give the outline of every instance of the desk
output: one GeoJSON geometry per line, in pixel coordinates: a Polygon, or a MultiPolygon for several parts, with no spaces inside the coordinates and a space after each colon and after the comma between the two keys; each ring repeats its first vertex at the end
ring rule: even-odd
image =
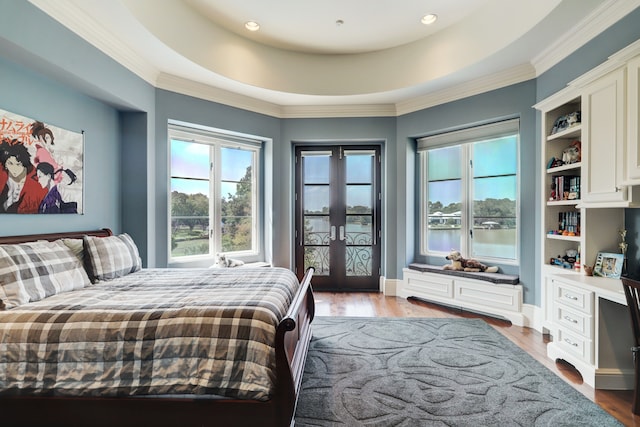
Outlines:
{"type": "Polygon", "coordinates": [[[546,303],[551,305],[551,310],[545,310],[549,315],[548,323],[554,340],[547,345],[547,356],[553,360],[562,359],[573,365],[580,373],[585,383],[595,388],[604,389],[634,389],[634,373],[631,349],[633,342],[630,320],[623,288],[620,280],[571,274],[553,274],[545,285],[548,286],[546,303]]]}

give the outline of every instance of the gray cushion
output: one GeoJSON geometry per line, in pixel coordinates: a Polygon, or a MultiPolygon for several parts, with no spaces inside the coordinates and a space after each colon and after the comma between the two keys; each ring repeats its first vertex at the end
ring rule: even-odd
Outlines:
{"type": "Polygon", "coordinates": [[[429,265],[427,264],[411,263],[408,268],[414,270],[423,272],[438,273],[460,277],[486,281],[496,284],[504,284],[517,285],[519,282],[519,276],[499,273],[470,272],[451,270],[444,270],[442,266],[429,265]]]}

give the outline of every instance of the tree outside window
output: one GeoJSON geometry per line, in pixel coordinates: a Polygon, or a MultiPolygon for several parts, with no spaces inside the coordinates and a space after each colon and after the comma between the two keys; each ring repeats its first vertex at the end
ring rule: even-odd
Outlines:
{"type": "Polygon", "coordinates": [[[206,138],[199,134],[190,135],[187,139],[183,132],[170,132],[171,142],[171,206],[170,224],[171,246],[170,258],[175,259],[200,256],[212,257],[219,253],[257,253],[257,203],[255,167],[259,149],[250,146],[234,145],[227,141],[221,141],[217,138],[206,138]]]}

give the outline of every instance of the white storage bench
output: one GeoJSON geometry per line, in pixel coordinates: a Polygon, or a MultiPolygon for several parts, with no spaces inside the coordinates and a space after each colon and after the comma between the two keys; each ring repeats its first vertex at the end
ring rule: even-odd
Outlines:
{"type": "Polygon", "coordinates": [[[522,312],[523,292],[518,276],[494,273],[469,272],[445,270],[440,266],[436,266],[424,264],[410,264],[408,268],[403,269],[403,279],[397,292],[398,296],[405,298],[413,297],[486,314],[507,319],[517,326],[525,326],[525,317],[522,312]]]}

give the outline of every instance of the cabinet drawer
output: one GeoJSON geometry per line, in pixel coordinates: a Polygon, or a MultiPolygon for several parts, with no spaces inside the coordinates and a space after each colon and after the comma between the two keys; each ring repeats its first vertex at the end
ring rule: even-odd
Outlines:
{"type": "Polygon", "coordinates": [[[593,341],[585,337],[570,331],[566,328],[561,326],[562,327],[558,327],[558,344],[562,349],[586,362],[586,363],[593,364],[593,341]]]}
{"type": "Polygon", "coordinates": [[[593,292],[579,288],[554,279],[553,281],[554,295],[554,303],[559,303],[578,310],[589,315],[592,315],[593,309],[593,292]]]}
{"type": "Polygon", "coordinates": [[[434,297],[441,300],[442,298],[451,299],[454,297],[454,287],[452,278],[442,275],[416,273],[418,274],[408,273],[405,277],[405,282],[404,289],[416,295],[427,297],[434,297]]]}
{"type": "Polygon", "coordinates": [[[592,339],[592,330],[593,317],[583,312],[569,308],[562,304],[555,302],[554,307],[553,322],[560,327],[563,327],[573,332],[577,333],[586,338],[592,339]]]}
{"type": "Polygon", "coordinates": [[[521,312],[522,295],[520,286],[506,285],[498,285],[473,281],[455,279],[455,299],[458,301],[463,301],[474,304],[510,311],[517,312],[521,312]]]}

